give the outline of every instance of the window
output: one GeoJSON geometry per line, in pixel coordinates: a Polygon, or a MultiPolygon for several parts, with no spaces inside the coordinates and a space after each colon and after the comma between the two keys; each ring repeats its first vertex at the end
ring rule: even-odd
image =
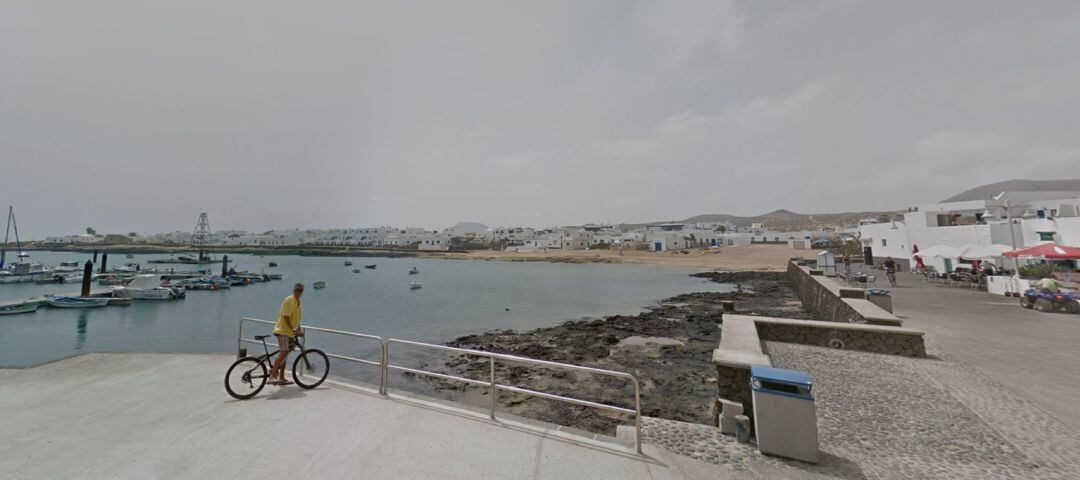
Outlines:
{"type": "Polygon", "coordinates": [[[881,245],[882,247],[886,247],[887,245],[887,240],[885,239],[881,239],[881,245]]]}
{"type": "Polygon", "coordinates": [[[1054,238],[1055,232],[1037,232],[1040,241],[1054,241],[1054,238]]]}

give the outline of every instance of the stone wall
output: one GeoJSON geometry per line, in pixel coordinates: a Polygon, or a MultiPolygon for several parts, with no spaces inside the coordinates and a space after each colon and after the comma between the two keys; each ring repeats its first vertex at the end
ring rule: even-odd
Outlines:
{"type": "Polygon", "coordinates": [[[753,419],[753,410],[750,383],[750,372],[749,367],[743,368],[721,365],[716,365],[717,373],[717,378],[716,382],[719,398],[740,402],[743,404],[744,414],[753,419]]]}
{"type": "Polygon", "coordinates": [[[788,263],[787,275],[789,282],[795,290],[806,310],[819,320],[833,322],[856,323],[890,326],[902,326],[902,320],[886,310],[867,300],[865,290],[861,288],[844,287],[831,278],[815,275],[816,271],[799,265],[793,261],[788,263]]]}
{"type": "Polygon", "coordinates": [[[756,325],[761,341],[774,341],[812,345],[826,347],[914,357],[926,357],[926,350],[922,335],[890,332],[876,329],[875,330],[838,328],[831,328],[816,326],[772,323],[759,320],[756,325]]]}
{"type": "Polygon", "coordinates": [[[840,297],[815,279],[794,262],[789,262],[787,271],[789,281],[801,300],[805,309],[817,319],[827,321],[857,323],[861,320],[861,315],[849,305],[842,301],[840,297]]]}

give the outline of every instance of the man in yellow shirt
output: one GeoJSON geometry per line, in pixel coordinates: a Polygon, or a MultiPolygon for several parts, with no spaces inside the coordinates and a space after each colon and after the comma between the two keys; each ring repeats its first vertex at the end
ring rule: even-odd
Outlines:
{"type": "Polygon", "coordinates": [[[302,307],[300,299],[304,290],[304,284],[296,283],[292,295],[286,297],[281,306],[278,319],[273,332],[278,341],[280,352],[269,375],[272,384],[281,385],[288,385],[292,383],[285,378],[285,365],[288,355],[293,348],[296,338],[300,333],[300,327],[302,315],[302,307]]]}

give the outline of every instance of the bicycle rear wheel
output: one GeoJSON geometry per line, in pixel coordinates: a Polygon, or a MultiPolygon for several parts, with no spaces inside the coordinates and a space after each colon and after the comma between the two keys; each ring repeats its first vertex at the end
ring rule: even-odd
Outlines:
{"type": "Polygon", "coordinates": [[[307,350],[294,361],[292,373],[295,383],[299,386],[306,389],[312,389],[318,387],[327,377],[329,370],[329,363],[328,358],[322,351],[315,349],[307,350]]]}
{"type": "Polygon", "coordinates": [[[225,376],[225,390],[233,397],[242,400],[251,398],[260,392],[265,385],[268,377],[268,371],[265,363],[254,357],[246,357],[238,360],[231,365],[225,376]]]}

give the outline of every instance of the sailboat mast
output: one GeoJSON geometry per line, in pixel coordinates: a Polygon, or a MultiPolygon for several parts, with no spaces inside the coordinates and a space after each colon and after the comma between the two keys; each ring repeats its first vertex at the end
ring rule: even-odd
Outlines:
{"type": "Polygon", "coordinates": [[[14,215],[13,210],[13,206],[9,206],[9,214],[11,222],[15,235],[17,251],[21,262],[22,257],[21,244],[18,233],[17,222],[14,215]]]}
{"type": "Polygon", "coordinates": [[[13,213],[13,206],[9,206],[9,215],[7,219],[7,223],[3,245],[0,245],[0,268],[3,268],[5,263],[6,257],[6,247],[8,242],[11,224],[13,213]]]}

